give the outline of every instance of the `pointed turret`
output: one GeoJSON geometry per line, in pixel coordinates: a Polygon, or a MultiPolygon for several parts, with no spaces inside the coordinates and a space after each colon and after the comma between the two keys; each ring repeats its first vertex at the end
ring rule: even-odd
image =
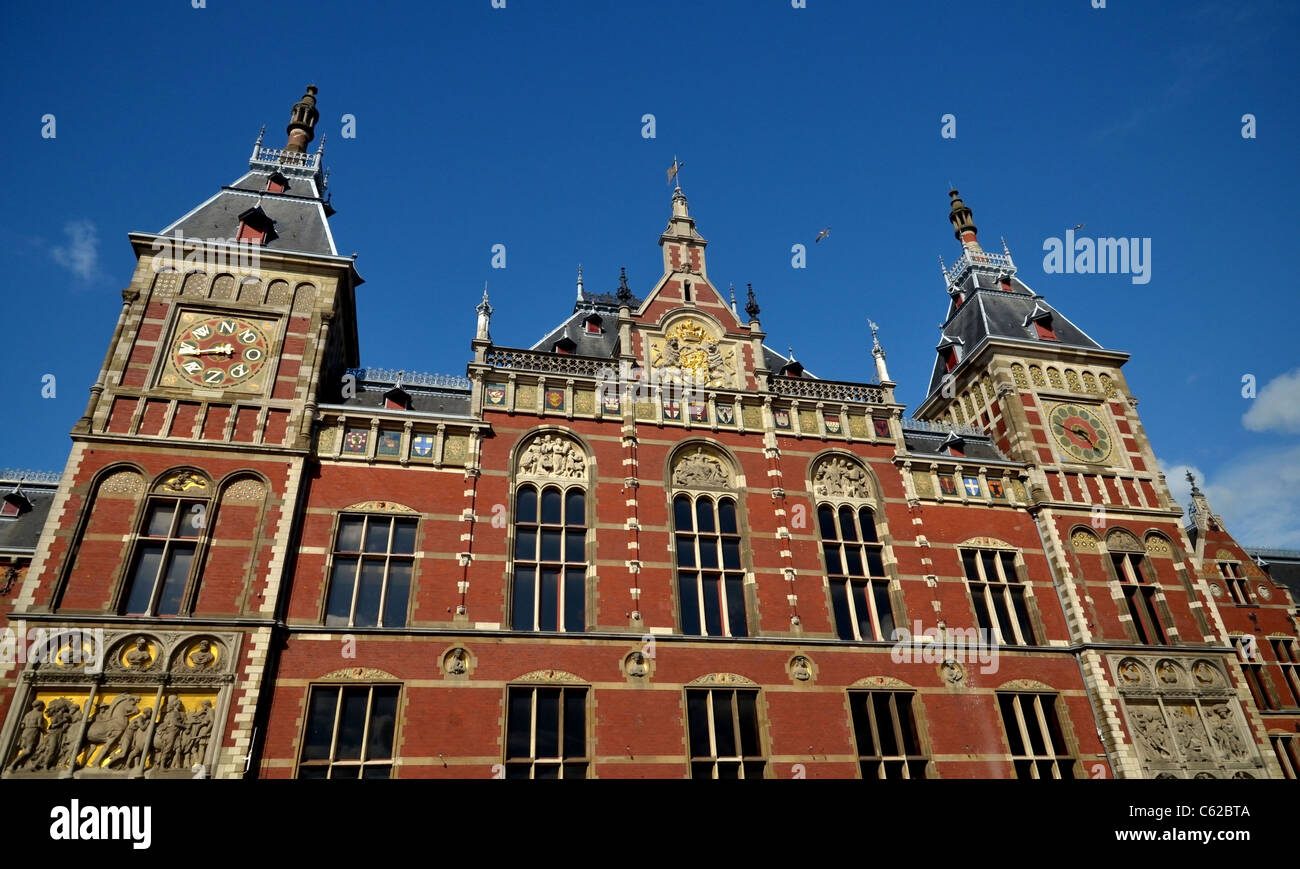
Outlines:
{"type": "Polygon", "coordinates": [[[960,199],[958,190],[952,188],[949,192],[951,203],[949,219],[954,228],[954,234],[966,250],[981,251],[977,238],[977,228],[973,221],[973,214],[970,208],[960,199]]]}
{"type": "Polygon", "coordinates": [[[705,255],[706,240],[696,231],[694,219],[690,216],[687,198],[679,185],[674,191],[672,199],[672,214],[665,232],[661,235],[660,242],[663,252],[665,274],[682,273],[706,276],[705,255]]]}
{"type": "Polygon", "coordinates": [[[309,85],[301,99],[291,109],[291,119],[286,129],[288,140],[284,150],[291,152],[305,153],[307,145],[314,139],[314,129],[320,113],[316,108],[317,86],[309,85]]]}

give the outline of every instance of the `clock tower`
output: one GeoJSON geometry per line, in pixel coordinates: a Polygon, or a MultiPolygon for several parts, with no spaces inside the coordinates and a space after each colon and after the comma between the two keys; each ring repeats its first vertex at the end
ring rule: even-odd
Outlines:
{"type": "Polygon", "coordinates": [[[971,210],[952,189],[949,219],[962,248],[954,265],[940,264],[949,301],[926,398],[916,412],[919,419],[978,426],[991,436],[1003,453],[1026,466],[1030,509],[1050,564],[1105,742],[1121,777],[1153,777],[1195,764],[1197,746],[1167,747],[1200,727],[1204,736],[1206,708],[1221,720],[1239,720],[1262,733],[1257,710],[1240,704],[1235,689],[1209,674],[1221,664],[1242,684],[1227,633],[1182,524],[1182,510],[1172,499],[1121,369],[1129,354],[1104,347],[1021,280],[1004,239],[1001,254],[982,249],[971,210]],[[1188,709],[1196,710],[1197,721],[1183,721],[1188,709]]]}

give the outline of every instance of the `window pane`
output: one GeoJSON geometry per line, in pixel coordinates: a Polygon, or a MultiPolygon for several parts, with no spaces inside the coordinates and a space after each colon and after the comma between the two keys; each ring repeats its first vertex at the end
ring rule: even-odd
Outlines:
{"type": "Polygon", "coordinates": [[[542,581],[541,585],[538,629],[549,631],[558,630],[559,580],[559,571],[552,569],[542,569],[541,574],[542,581]]]}
{"type": "Polygon", "coordinates": [[[689,497],[680,494],[674,501],[674,528],[679,531],[689,531],[693,530],[691,503],[689,497]]]}
{"type": "MultiPolygon", "coordinates": [[[[999,702],[1001,707],[1004,724],[1012,755],[1024,755],[1024,746],[1015,712],[1015,695],[999,695],[999,702]]],[[[1028,713],[1032,714],[1031,708],[1028,713]]]]}
{"type": "Polygon", "coordinates": [[[880,753],[885,756],[896,756],[900,754],[900,747],[894,731],[894,725],[890,707],[891,694],[882,692],[871,694],[874,709],[878,735],[880,742],[880,753]]]}
{"type": "Polygon", "coordinates": [[[561,556],[561,538],[562,532],[558,530],[543,530],[541,534],[541,545],[540,556],[542,561],[559,561],[561,556]]]}
{"type": "Polygon", "coordinates": [[[392,753],[398,698],[398,688],[394,686],[378,686],[373,689],[369,733],[367,739],[366,760],[373,760],[390,758],[392,753]]]}
{"type": "Polygon", "coordinates": [[[834,513],[831,507],[824,504],[818,507],[818,518],[821,536],[823,540],[833,540],[837,539],[837,534],[834,513]]]}
{"type": "Polygon", "coordinates": [[[328,765],[318,765],[316,766],[304,766],[299,768],[298,778],[306,780],[311,779],[327,779],[329,770],[328,765]]]}
{"type": "Polygon", "coordinates": [[[506,758],[526,758],[530,756],[531,710],[532,689],[511,688],[509,692],[508,705],[507,750],[506,758]]]}
{"type": "Polygon", "coordinates": [[[694,536],[677,535],[676,539],[677,561],[679,567],[695,567],[694,536]]]}
{"type": "Polygon", "coordinates": [[[559,757],[559,721],[561,688],[538,688],[537,693],[536,732],[536,757],[559,757]]]}
{"type": "Polygon", "coordinates": [[[706,634],[710,636],[719,636],[723,635],[719,581],[719,574],[704,574],[701,578],[703,598],[705,629],[706,634]]]}
{"type": "Polygon", "coordinates": [[[735,756],[737,752],[733,715],[733,691],[713,691],[713,715],[716,750],[717,757],[735,756]]]}
{"type": "Polygon", "coordinates": [[[878,539],[874,521],[874,516],[869,508],[861,508],[859,512],[859,516],[863,539],[866,542],[876,542],[878,539]]]}
{"type": "Polygon", "coordinates": [[[862,639],[867,640],[872,640],[876,639],[875,633],[866,596],[868,592],[867,584],[862,582],[851,582],[849,584],[852,606],[858,622],[858,629],[862,639]]]}
{"type": "Polygon", "coordinates": [[[692,757],[710,757],[710,747],[707,712],[707,691],[689,691],[687,695],[687,705],[688,727],[690,746],[690,753],[692,757]]]}
{"type": "Polygon", "coordinates": [[[363,517],[345,516],[340,518],[336,546],[336,551],[347,552],[360,552],[364,520],[363,517]]]}
{"type": "Polygon", "coordinates": [[[160,537],[169,537],[177,502],[170,500],[155,500],[150,503],[146,526],[144,533],[149,536],[160,537]]]}
{"type": "Polygon", "coordinates": [[[535,529],[521,529],[517,530],[516,540],[515,557],[519,559],[532,561],[536,559],[537,555],[536,549],[537,533],[535,529]]]}
{"type": "Polygon", "coordinates": [[[707,497],[699,497],[696,503],[696,507],[697,531],[702,532],[712,533],[716,532],[716,527],[713,501],[707,497]]]}
{"type": "Polygon", "coordinates": [[[736,509],[735,502],[729,499],[725,498],[718,501],[719,523],[720,531],[725,534],[739,534],[736,516],[736,509]]]}
{"type": "Polygon", "coordinates": [[[583,631],[585,627],[585,569],[579,568],[571,568],[565,571],[564,610],[564,631],[583,631]]]}
{"type": "Polygon", "coordinates": [[[585,779],[588,765],[584,763],[567,763],[563,765],[563,779],[585,779]]]}
{"type": "Polygon", "coordinates": [[[537,493],[535,488],[531,486],[524,486],[519,489],[517,496],[516,521],[522,523],[532,524],[536,522],[537,516],[537,493]]]}
{"type": "Polygon", "coordinates": [[[541,764],[534,767],[533,774],[534,779],[543,780],[553,780],[559,778],[559,765],[553,764],[541,764]]]}
{"type": "Polygon", "coordinates": [[[858,753],[863,756],[874,756],[878,754],[871,731],[868,708],[870,701],[870,694],[856,693],[851,693],[851,706],[854,730],[858,753]]]}
{"type": "Polygon", "coordinates": [[[521,630],[534,630],[534,569],[530,567],[516,567],[513,594],[513,628],[521,630]]]}
{"type": "Polygon", "coordinates": [[[848,506],[842,506],[839,511],[840,528],[843,540],[848,541],[856,541],[858,537],[855,527],[853,511],[848,506]]]}
{"type": "Polygon", "coordinates": [[[408,607],[412,567],[410,562],[394,560],[389,564],[389,572],[387,593],[384,603],[383,627],[405,627],[408,607]]]}
{"type": "Polygon", "coordinates": [[[386,779],[390,778],[391,772],[391,766],[387,765],[369,765],[363,768],[361,778],[369,780],[378,779],[386,779]]]}
{"type": "Polygon", "coordinates": [[[740,559],[740,541],[737,539],[725,539],[722,541],[723,563],[723,568],[739,570],[741,566],[740,559]]]}
{"type": "Polygon", "coordinates": [[[850,618],[847,589],[844,581],[832,581],[830,588],[830,592],[836,630],[840,640],[854,640],[852,623],[850,618]]]}
{"type": "Polygon", "coordinates": [[[581,527],[585,526],[585,498],[582,489],[573,488],[567,492],[565,498],[565,523],[570,526],[576,526],[581,527]]]}
{"type": "Polygon", "coordinates": [[[159,615],[173,615],[179,613],[194,554],[194,543],[187,544],[174,544],[170,550],[157,611],[159,615]]]}
{"type": "Polygon", "coordinates": [[[338,692],[338,688],[314,688],[311,692],[307,724],[302,756],[302,760],[329,760],[338,692]]]}
{"type": "Polygon", "coordinates": [[[748,757],[760,756],[758,721],[756,707],[756,695],[752,692],[738,692],[736,700],[741,738],[741,755],[748,757]]]}
{"type": "Polygon", "coordinates": [[[368,519],[365,536],[365,551],[372,553],[382,553],[388,551],[391,520],[387,518],[370,516],[368,519]]]}
{"type": "MultiPolygon", "coordinates": [[[[585,701],[585,691],[576,689],[566,689],[564,695],[564,731],[563,736],[564,754],[565,758],[581,758],[586,756],[585,701]]],[[[565,777],[569,777],[569,768],[566,764],[565,777]]]]}
{"type": "Polygon", "coordinates": [[[164,543],[141,543],[138,547],[135,567],[132,572],[130,588],[127,597],[125,612],[129,614],[142,614],[147,612],[162,563],[164,543]]]}
{"type": "Polygon", "coordinates": [[[569,529],[565,534],[565,560],[570,563],[582,563],[586,562],[585,549],[585,531],[580,529],[569,529]]]}
{"type": "Polygon", "coordinates": [[[682,573],[679,578],[679,592],[681,601],[682,619],[682,630],[683,634],[696,635],[700,634],[699,609],[697,595],[697,573],[682,573]]]}
{"type": "Polygon", "coordinates": [[[555,488],[547,488],[542,492],[541,509],[541,523],[546,524],[561,525],[562,511],[562,501],[560,491],[555,488]]]}
{"type": "Polygon", "coordinates": [[[890,601],[887,582],[874,582],[872,586],[881,638],[885,640],[892,640],[895,627],[890,601]]]}
{"type": "Polygon", "coordinates": [[[915,730],[913,717],[911,709],[912,705],[912,696],[908,694],[895,694],[895,701],[899,715],[899,721],[903,734],[903,752],[908,755],[917,755],[921,753],[920,742],[915,730]]]}
{"type": "Polygon", "coordinates": [[[176,527],[175,536],[182,538],[197,538],[200,534],[204,525],[208,520],[206,503],[196,501],[182,501],[180,505],[180,514],[176,527]]]}
{"type": "Polygon", "coordinates": [[[841,544],[829,543],[823,545],[823,552],[828,573],[832,575],[844,575],[844,569],[840,553],[841,544]]]}
{"type": "Polygon", "coordinates": [[[344,687],[342,691],[341,705],[335,759],[360,759],[366,719],[366,711],[369,689],[365,687],[344,687]]]}
{"type": "Polygon", "coordinates": [[[862,561],[860,547],[856,545],[844,545],[844,552],[847,574],[850,576],[865,576],[864,566],[862,561]]]}
{"type": "Polygon", "coordinates": [[[715,569],[719,567],[718,545],[719,541],[716,537],[708,536],[702,536],[699,540],[699,545],[700,567],[707,569],[715,569]]]}
{"type": "Polygon", "coordinates": [[[1023,635],[1025,643],[1031,644],[1035,642],[1035,638],[1032,628],[1026,601],[1023,588],[1016,588],[1011,592],[1017,618],[1023,635]]]}
{"type": "Polygon", "coordinates": [[[358,590],[354,624],[358,626],[376,626],[378,622],[384,575],[384,561],[380,559],[367,559],[362,562],[361,568],[360,585],[358,590]]]}
{"type": "Polygon", "coordinates": [[[741,637],[747,636],[746,614],[743,587],[743,577],[739,575],[727,575],[726,580],[727,608],[730,632],[732,636],[741,637]]]}
{"type": "Polygon", "coordinates": [[[417,520],[413,519],[396,519],[394,525],[392,552],[398,554],[413,554],[415,550],[415,543],[417,520]]]}
{"type": "Polygon", "coordinates": [[[979,576],[975,563],[975,556],[973,551],[967,550],[962,550],[961,555],[965,575],[968,579],[973,581],[978,580],[979,576]]]}
{"type": "Polygon", "coordinates": [[[1022,702],[1022,707],[1028,731],[1033,753],[1040,755],[1047,753],[1043,732],[1038,719],[1038,705],[1043,702],[1043,698],[1038,698],[1039,704],[1027,697],[1022,702]]]}
{"type": "Polygon", "coordinates": [[[327,606],[326,625],[347,625],[350,621],[351,605],[358,559],[353,556],[342,556],[335,559],[331,577],[327,606]]]}
{"type": "Polygon", "coordinates": [[[868,570],[867,575],[870,576],[882,577],[886,575],[881,550],[873,548],[866,549],[867,566],[868,570]]]}
{"type": "Polygon", "coordinates": [[[990,582],[998,582],[999,578],[996,565],[996,553],[985,550],[981,550],[979,555],[982,562],[986,580],[990,582]]]}

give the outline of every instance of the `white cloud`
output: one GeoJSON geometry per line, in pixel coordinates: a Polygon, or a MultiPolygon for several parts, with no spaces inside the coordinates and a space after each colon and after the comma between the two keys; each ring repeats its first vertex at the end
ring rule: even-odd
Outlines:
{"type": "MultiPolygon", "coordinates": [[[[1300,445],[1293,445],[1257,449],[1230,460],[1208,477],[1194,467],[1190,467],[1201,489],[1209,500],[1211,509],[1222,517],[1227,531],[1243,545],[1300,549],[1300,445]]],[[[1189,466],[1181,464],[1169,465],[1162,463],[1171,492],[1179,504],[1186,509],[1190,507],[1190,487],[1184,477],[1189,466]]]]}
{"type": "Polygon", "coordinates": [[[76,220],[65,225],[66,246],[55,246],[51,248],[51,255],[56,262],[84,281],[88,281],[95,277],[98,272],[98,236],[94,224],[87,220],[76,220]]]}
{"type": "Polygon", "coordinates": [[[1242,422],[1245,428],[1258,432],[1274,430],[1291,433],[1300,433],[1300,368],[1278,376],[1264,385],[1255,398],[1251,407],[1243,417],[1242,422]]]}

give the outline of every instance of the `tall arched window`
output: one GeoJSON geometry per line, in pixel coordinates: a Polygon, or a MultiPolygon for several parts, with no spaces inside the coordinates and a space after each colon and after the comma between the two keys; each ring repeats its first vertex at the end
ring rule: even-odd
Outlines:
{"type": "Polygon", "coordinates": [[[868,474],[860,463],[845,456],[831,455],[817,464],[812,477],[812,488],[817,504],[818,523],[836,631],[841,640],[891,640],[896,624],[889,589],[889,578],[884,565],[883,549],[874,514],[868,503],[872,490],[868,474]]]}
{"type": "Polygon", "coordinates": [[[748,637],[745,577],[741,559],[742,538],[736,497],[728,492],[734,488],[731,464],[700,445],[679,455],[674,462],[671,483],[674,490],[672,509],[681,628],[685,635],[748,637]]]}
{"type": "Polygon", "coordinates": [[[679,494],[674,499],[674,523],[681,616],[683,634],[747,637],[744,590],[744,577],[740,557],[741,536],[739,532],[735,500],[728,496],[716,497],[706,494],[679,494]]]}
{"type": "Polygon", "coordinates": [[[171,616],[183,614],[189,610],[196,595],[199,570],[199,550],[210,525],[211,483],[195,471],[183,470],[169,476],[157,486],[146,503],[120,596],[119,610],[123,615],[171,616]]]}
{"type": "Polygon", "coordinates": [[[585,484],[587,474],[585,454],[575,443],[559,435],[544,434],[534,439],[519,455],[515,477],[529,481],[519,483],[515,493],[513,537],[514,541],[511,598],[512,626],[518,630],[580,632],[586,629],[587,511],[585,484]]]}

